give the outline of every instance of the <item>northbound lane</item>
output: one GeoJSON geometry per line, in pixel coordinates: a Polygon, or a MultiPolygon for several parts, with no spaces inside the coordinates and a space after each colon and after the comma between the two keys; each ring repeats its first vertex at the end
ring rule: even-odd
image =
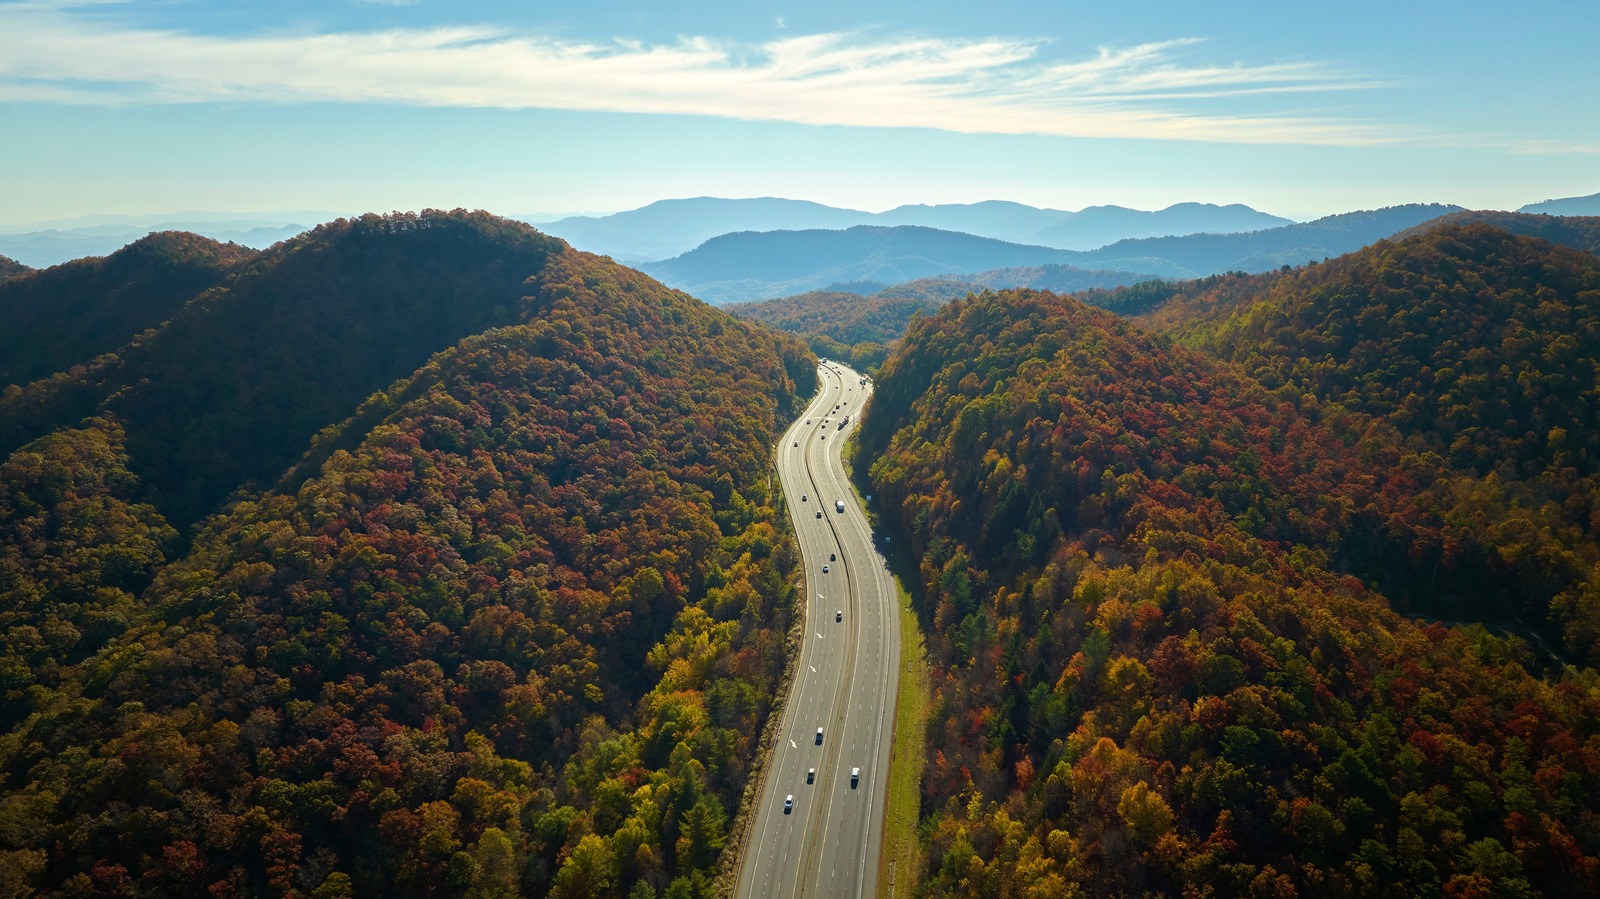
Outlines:
{"type": "Polygon", "coordinates": [[[777,467],[803,555],[807,589],[804,644],[742,863],[736,892],[738,897],[857,897],[873,896],[877,881],[900,647],[898,608],[893,583],[847,477],[839,452],[871,390],[856,372],[836,362],[821,365],[819,393],[809,408],[781,439],[777,467]],[[793,795],[793,811],[785,814],[785,797],[793,795]],[[860,768],[859,782],[852,786],[851,770],[860,768]],[[815,742],[818,727],[825,729],[821,746],[815,742]],[[815,768],[814,782],[807,783],[808,769],[815,768]]]}

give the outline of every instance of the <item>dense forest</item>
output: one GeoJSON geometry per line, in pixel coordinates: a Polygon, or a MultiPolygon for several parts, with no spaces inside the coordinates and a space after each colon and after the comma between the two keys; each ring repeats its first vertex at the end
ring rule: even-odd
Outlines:
{"type": "Polygon", "coordinates": [[[859,294],[846,291],[815,291],[778,299],[723,307],[732,314],[804,337],[819,356],[838,359],[862,371],[874,372],[887,355],[887,344],[901,336],[912,315],[930,312],[943,303],[945,299],[907,298],[859,294]]]}
{"type": "Polygon", "coordinates": [[[29,273],[34,269],[6,256],[0,254],[0,282],[29,273]]]}
{"type": "MultiPolygon", "coordinates": [[[[1524,617],[1537,626],[1545,623],[1574,659],[1600,664],[1600,493],[1600,258],[1480,224],[1444,224],[1417,235],[1301,270],[1196,286],[1143,319],[1190,346],[1237,363],[1271,390],[1311,397],[1404,435],[1406,465],[1443,466],[1455,473],[1430,501],[1460,529],[1484,528],[1503,564],[1472,590],[1486,604],[1503,603],[1502,617],[1524,617]]],[[[1420,604],[1423,611],[1454,619],[1461,591],[1440,591],[1420,604]]]]}
{"type": "Polygon", "coordinates": [[[1425,233],[1437,227],[1478,223],[1523,236],[1536,237],[1554,244],[1570,247],[1592,253],[1600,253],[1600,216],[1563,215],[1480,210],[1452,213],[1394,235],[1398,239],[1425,233]]]}
{"type": "Polygon", "coordinates": [[[797,558],[768,475],[771,443],[815,382],[814,358],[800,342],[739,321],[602,258],[580,254],[517,223],[459,211],[344,220],[272,249],[192,300],[166,325],[66,379],[106,393],[91,414],[26,440],[0,469],[0,587],[7,597],[0,674],[5,709],[0,749],[0,896],[708,896],[784,665],[797,558]],[[159,441],[205,477],[209,453],[227,454],[266,426],[303,434],[297,458],[264,451],[212,487],[215,506],[175,504],[163,469],[135,447],[159,441]],[[230,405],[251,378],[271,375],[283,399],[230,405]],[[189,398],[211,446],[162,415],[189,398]],[[251,486],[272,463],[271,490],[251,486]]]}
{"type": "MultiPolygon", "coordinates": [[[[514,324],[549,300],[523,283],[566,245],[518,223],[484,217],[427,214],[340,220],[253,257],[217,286],[193,296],[163,327],[137,336],[83,366],[72,356],[57,358],[54,374],[0,397],[0,453],[93,414],[115,417],[124,427],[130,469],[151,488],[164,515],[183,528],[212,512],[231,491],[248,484],[270,486],[302,453],[317,431],[348,416],[365,398],[407,376],[440,350],[487,328],[514,324]]],[[[104,301],[81,306],[88,319],[103,315],[104,301]]],[[[65,265],[35,275],[76,274],[65,265]]],[[[66,316],[63,329],[80,327],[82,320],[66,316]]],[[[75,280],[66,287],[89,290],[75,280]]]]}
{"type": "Polygon", "coordinates": [[[0,262],[0,315],[8,325],[0,334],[0,386],[21,384],[86,363],[125,344],[144,331],[165,323],[198,293],[221,282],[231,268],[255,255],[253,250],[182,232],[162,232],[147,236],[106,257],[85,258],[40,271],[23,270],[8,279],[0,262]]]}
{"type": "MultiPolygon", "coordinates": [[[[1588,896],[1600,889],[1600,685],[1593,667],[1563,667],[1526,642],[1480,626],[1402,617],[1396,605],[1447,605],[1459,621],[1488,616],[1506,592],[1531,604],[1550,591],[1527,510],[1409,442],[1391,423],[1293,387],[1265,386],[1242,368],[1181,347],[1074,299],[1026,290],[978,294],[916,321],[883,368],[860,436],[858,463],[917,593],[932,665],[922,800],[923,896],[1185,895],[1190,896],[1588,896]]],[[[1426,244],[1373,249],[1353,260],[1387,258],[1398,273],[1428,257],[1426,244]]]]}
{"type": "Polygon", "coordinates": [[[873,373],[887,356],[889,344],[904,334],[913,314],[927,314],[951,300],[985,288],[1033,287],[1059,291],[1088,291],[1099,296],[1124,296],[1123,291],[1137,291],[1142,285],[1115,290],[1141,277],[1125,272],[1087,270],[1065,265],[1043,265],[918,279],[894,285],[883,285],[872,282],[850,282],[833,288],[764,301],[734,304],[723,307],[730,313],[805,337],[818,355],[843,360],[857,369],[873,373]]]}

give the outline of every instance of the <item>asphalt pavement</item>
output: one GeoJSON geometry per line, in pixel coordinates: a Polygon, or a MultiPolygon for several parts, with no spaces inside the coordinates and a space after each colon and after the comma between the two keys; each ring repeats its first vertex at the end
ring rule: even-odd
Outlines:
{"type": "Polygon", "coordinates": [[[899,616],[893,582],[846,474],[840,451],[871,391],[858,373],[837,362],[821,365],[819,394],[778,444],[778,470],[803,555],[807,592],[804,642],[741,866],[737,889],[738,897],[865,897],[875,895],[880,855],[900,651],[899,616]],[[860,768],[859,782],[852,786],[851,771],[860,768]],[[793,796],[792,810],[785,813],[785,799],[793,796]],[[815,768],[814,782],[808,783],[808,769],[815,768]],[[816,744],[818,727],[823,729],[822,744],[816,744]]]}

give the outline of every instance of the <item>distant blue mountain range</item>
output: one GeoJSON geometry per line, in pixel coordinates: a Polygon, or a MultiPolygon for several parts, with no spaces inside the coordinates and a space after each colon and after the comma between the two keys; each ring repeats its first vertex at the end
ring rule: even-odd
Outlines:
{"type": "Polygon", "coordinates": [[[971,204],[908,205],[878,213],[832,207],[812,202],[774,198],[732,199],[703,197],[658,201],[641,208],[605,216],[575,216],[536,225],[543,231],[564,239],[577,248],[633,263],[658,260],[680,255],[719,235],[743,231],[845,229],[860,225],[917,226],[960,232],[1009,242],[1063,249],[1093,249],[1122,239],[1209,232],[1232,233],[1289,225],[1290,220],[1241,205],[1182,203],[1157,211],[1141,211],[1118,206],[1092,206],[1076,212],[1039,208],[1015,202],[989,201],[971,204]]]}
{"type": "Polygon", "coordinates": [[[1326,217],[1315,221],[1237,234],[1207,234],[1123,240],[1090,252],[1012,243],[974,235],[917,226],[858,226],[842,230],[816,229],[723,234],[678,257],[637,266],[660,281],[716,304],[782,297],[856,280],[888,284],[924,278],[1023,267],[1058,265],[1108,272],[1114,281],[1127,284],[1152,277],[1183,279],[1226,271],[1259,271],[1341,255],[1441,215],[1461,211],[1461,207],[1438,204],[1416,204],[1326,217]]]}
{"type": "Polygon", "coordinates": [[[1552,199],[1526,205],[1516,211],[1523,213],[1540,214],[1562,216],[1600,216],[1600,192],[1588,196],[1552,199]]]}

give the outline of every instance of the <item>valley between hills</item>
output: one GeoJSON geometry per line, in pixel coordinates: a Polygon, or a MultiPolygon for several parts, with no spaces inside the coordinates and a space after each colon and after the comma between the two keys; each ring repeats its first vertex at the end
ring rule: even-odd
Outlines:
{"type": "Polygon", "coordinates": [[[908,223],[719,238],[643,272],[507,218],[460,210],[339,218],[261,250],[170,230],[111,252],[38,269],[0,257],[0,892],[0,896],[295,897],[869,895],[920,896],[1595,896],[1600,885],[1600,218],[1398,207],[1228,235],[1140,236],[1100,250],[1052,248],[1049,260],[908,223]],[[930,240],[996,265],[934,271],[857,264],[862,239],[883,259],[922,258],[930,240]],[[874,744],[849,700],[878,664],[917,676],[873,680],[874,744]],[[789,257],[751,277],[709,265],[720,254],[789,257]],[[811,802],[854,817],[848,831],[807,819],[811,802]],[[827,700],[806,698],[813,663],[827,700]],[[857,765],[874,745],[896,761],[857,765]],[[702,300],[767,299],[722,310],[702,300]]]}

